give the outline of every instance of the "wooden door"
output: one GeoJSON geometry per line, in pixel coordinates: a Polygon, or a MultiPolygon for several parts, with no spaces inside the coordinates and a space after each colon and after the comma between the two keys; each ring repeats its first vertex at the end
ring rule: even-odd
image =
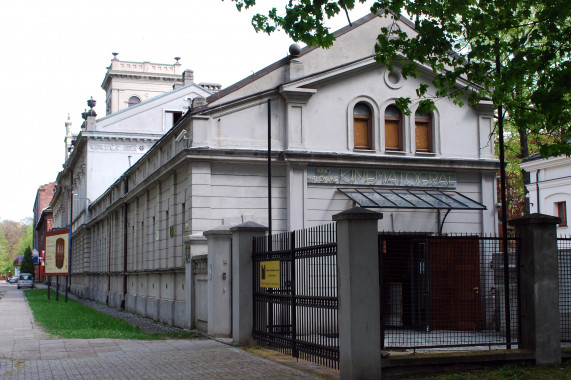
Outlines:
{"type": "Polygon", "coordinates": [[[480,293],[480,263],[479,242],[477,238],[464,237],[460,238],[430,238],[431,306],[431,326],[433,330],[440,329],[470,331],[478,331],[482,329],[482,305],[480,293]]]}

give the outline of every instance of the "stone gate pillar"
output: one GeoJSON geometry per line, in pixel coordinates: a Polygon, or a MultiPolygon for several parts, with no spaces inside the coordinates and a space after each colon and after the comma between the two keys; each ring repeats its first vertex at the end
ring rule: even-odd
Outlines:
{"type": "Polygon", "coordinates": [[[232,237],[232,331],[233,343],[239,345],[251,345],[253,342],[252,334],[253,330],[253,262],[252,258],[253,242],[253,237],[264,236],[268,228],[257,223],[249,221],[238,225],[231,228],[232,237]]]}
{"type": "Polygon", "coordinates": [[[561,344],[558,269],[558,253],[556,235],[556,224],[562,222],[560,218],[536,213],[510,221],[511,225],[515,226],[516,234],[520,239],[521,248],[519,268],[520,300],[520,307],[521,319],[519,348],[532,350],[535,354],[536,364],[561,364],[561,344]]]}
{"type": "Polygon", "coordinates": [[[359,207],[355,207],[333,216],[333,220],[337,222],[337,241],[338,291],[339,307],[338,311],[339,329],[340,373],[342,379],[376,379],[381,378],[381,340],[380,307],[379,269],[378,250],[378,220],[382,218],[382,214],[359,207]]]}
{"type": "Polygon", "coordinates": [[[232,333],[232,319],[231,254],[232,234],[227,226],[222,226],[202,233],[206,237],[208,244],[208,299],[208,335],[215,337],[230,337],[232,333]]]}

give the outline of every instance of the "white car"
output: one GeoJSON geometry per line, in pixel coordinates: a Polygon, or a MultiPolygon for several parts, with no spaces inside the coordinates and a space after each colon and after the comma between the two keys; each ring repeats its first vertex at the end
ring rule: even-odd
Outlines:
{"type": "Polygon", "coordinates": [[[34,288],[34,279],[32,274],[30,273],[21,273],[19,276],[17,284],[17,288],[19,289],[23,287],[27,287],[34,288]]]}

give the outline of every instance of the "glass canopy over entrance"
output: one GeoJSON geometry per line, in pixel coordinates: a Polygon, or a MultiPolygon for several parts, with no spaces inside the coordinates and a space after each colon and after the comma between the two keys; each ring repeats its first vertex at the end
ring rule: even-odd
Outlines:
{"type": "Polygon", "coordinates": [[[437,210],[439,222],[438,225],[438,235],[442,235],[442,229],[447,216],[453,210],[487,210],[486,206],[467,197],[455,191],[449,190],[398,189],[378,188],[338,188],[338,190],[351,199],[361,207],[368,208],[426,209],[432,209],[437,210]],[[441,210],[445,212],[443,218],[441,215],[441,210]]]}
{"type": "Polygon", "coordinates": [[[427,209],[450,210],[454,209],[469,210],[487,210],[486,206],[467,197],[455,191],[446,190],[398,189],[374,188],[339,188],[338,190],[354,201],[360,206],[366,208],[394,208],[417,209],[427,209]]]}

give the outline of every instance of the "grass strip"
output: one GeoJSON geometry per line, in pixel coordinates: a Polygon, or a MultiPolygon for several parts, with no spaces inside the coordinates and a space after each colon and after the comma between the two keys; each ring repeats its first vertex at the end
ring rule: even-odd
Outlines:
{"type": "Polygon", "coordinates": [[[121,319],[106,314],[83,305],[72,299],[68,298],[67,304],[61,295],[58,302],[55,298],[55,294],[51,294],[51,300],[47,299],[47,289],[32,289],[24,291],[36,322],[42,325],[45,331],[52,335],[64,338],[93,339],[98,338],[125,339],[154,340],[168,338],[188,338],[194,336],[192,332],[162,334],[145,332],[121,319]]]}

